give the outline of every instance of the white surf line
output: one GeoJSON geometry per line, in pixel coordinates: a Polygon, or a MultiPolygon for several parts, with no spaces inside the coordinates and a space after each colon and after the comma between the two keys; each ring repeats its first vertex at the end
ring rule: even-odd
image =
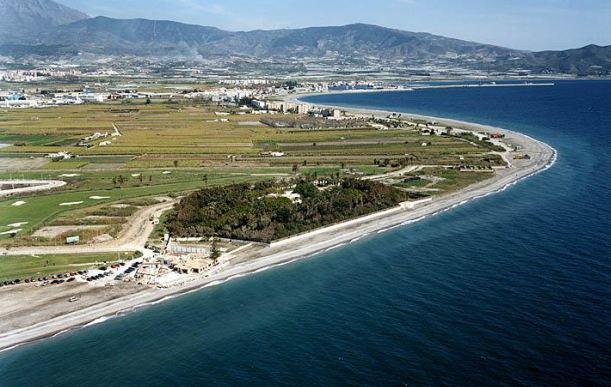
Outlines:
{"type": "MultiPolygon", "coordinates": [[[[98,320],[96,323],[101,323],[100,319],[106,317],[106,321],[111,318],[120,316],[149,305],[155,305],[170,299],[173,299],[184,294],[195,292],[206,288],[223,284],[234,279],[241,278],[259,272],[282,266],[326,252],[326,250],[322,249],[312,253],[301,255],[292,253],[294,258],[267,265],[264,265],[256,269],[231,275],[227,275],[225,278],[212,280],[184,289],[176,288],[174,292],[151,301],[139,303],[100,317],[85,323],[75,325],[58,332],[52,333],[54,337],[60,334],[83,328],[93,321],[98,320]]],[[[492,194],[505,191],[509,187],[513,186],[518,182],[542,172],[552,167],[556,162],[558,152],[552,147],[548,146],[553,152],[551,160],[543,167],[525,175],[516,180],[505,184],[498,189],[472,198],[462,202],[467,203],[471,200],[488,196],[492,194]]],[[[435,212],[410,220],[402,222],[412,224],[446,211],[450,208],[455,208],[458,204],[452,204],[435,212]]],[[[49,334],[45,334],[10,346],[0,351],[1,352],[16,348],[23,345],[37,341],[49,336],[49,334]]],[[[228,271],[234,272],[247,263],[235,266],[228,271]]],[[[345,238],[337,237],[331,239],[331,243],[338,240],[345,238]]],[[[34,326],[42,325],[43,326],[49,322],[42,322],[34,326]]],[[[96,304],[88,308],[97,309],[96,304]]],[[[0,345],[2,345],[2,335],[0,335],[0,345]]],[[[359,233],[358,230],[348,234],[359,233]]],[[[290,252],[279,255],[292,254],[290,252]]],[[[24,331],[30,329],[24,327],[24,331]]],[[[9,336],[12,332],[6,332],[9,336]]],[[[255,261],[254,264],[259,263],[255,261]]]]}
{"type": "MultiPolygon", "coordinates": [[[[127,296],[124,300],[119,299],[98,304],[77,312],[92,314],[103,314],[99,318],[110,315],[118,315],[125,311],[134,310],[143,306],[159,303],[177,296],[220,284],[255,273],[262,270],[285,265],[300,260],[306,259],[322,252],[329,251],[329,248],[340,244],[344,245],[348,241],[358,236],[354,234],[367,235],[363,232],[378,231],[376,224],[367,223],[362,225],[356,225],[354,229],[312,246],[306,245],[288,252],[273,253],[269,256],[260,258],[251,262],[242,263],[230,268],[226,272],[216,273],[206,279],[193,281],[192,285],[185,288],[171,288],[162,294],[156,293],[151,295],[152,301],[134,302],[134,298],[146,297],[148,293],[139,293],[134,297],[127,296]],[[131,304],[123,309],[105,314],[101,310],[101,304],[119,307],[124,303],[131,304]]],[[[527,167],[527,172],[516,179],[511,178],[522,171],[507,176],[502,180],[496,181],[488,185],[479,186],[472,192],[468,192],[469,195],[499,183],[500,187],[479,195],[468,196],[457,203],[452,202],[452,196],[440,199],[410,212],[401,211],[391,217],[397,217],[396,224],[390,225],[388,229],[396,228],[398,226],[414,223],[465,204],[473,200],[501,192],[523,180],[549,169],[556,163],[558,153],[556,149],[543,142],[526,135],[516,132],[512,132],[516,135],[525,137],[552,151],[551,158],[541,168],[537,164],[527,167]],[[404,216],[424,210],[424,215],[413,219],[401,220],[404,216]],[[441,207],[433,212],[426,213],[427,209],[436,205],[441,207]],[[510,180],[503,184],[504,180],[510,180]]],[[[44,332],[44,328],[56,320],[62,321],[63,315],[54,319],[0,335],[0,347],[6,341],[11,342],[10,337],[35,330],[39,327],[44,332]]],[[[30,338],[23,339],[17,345],[9,344],[9,349],[14,348],[24,343],[35,341],[53,334],[48,332],[36,335],[29,334],[30,338]]],[[[75,327],[81,327],[88,322],[71,325],[75,327]]],[[[482,126],[478,124],[466,123],[467,125],[482,126]]]]}

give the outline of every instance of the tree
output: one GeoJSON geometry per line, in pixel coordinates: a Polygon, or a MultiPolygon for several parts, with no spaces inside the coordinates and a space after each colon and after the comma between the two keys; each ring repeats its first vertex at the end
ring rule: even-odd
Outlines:
{"type": "Polygon", "coordinates": [[[295,192],[300,194],[303,198],[309,198],[316,197],[318,193],[318,189],[312,183],[304,181],[300,181],[300,182],[296,184],[295,191],[295,192]]]}
{"type": "Polygon", "coordinates": [[[174,160],[173,163],[173,165],[175,168],[178,167],[179,162],[177,161],[179,160],[174,160]]]}
{"type": "Polygon", "coordinates": [[[215,264],[217,262],[221,255],[221,252],[218,246],[217,240],[215,237],[212,241],[211,253],[210,258],[214,260],[215,264]]]}
{"type": "Polygon", "coordinates": [[[299,165],[297,164],[293,164],[292,168],[292,172],[296,174],[299,170],[299,165]]]}
{"type": "Polygon", "coordinates": [[[221,255],[217,250],[220,240],[215,243],[215,238],[227,238],[267,242],[330,224],[394,206],[406,200],[407,194],[381,183],[354,179],[335,180],[339,185],[320,190],[306,179],[294,178],[290,181],[263,181],[255,183],[242,183],[226,186],[204,188],[187,196],[168,214],[166,224],[169,232],[173,235],[184,237],[203,235],[210,237],[211,251],[215,257],[221,255]],[[296,184],[295,191],[301,195],[302,201],[298,204],[276,194],[292,184],[296,184]]]}

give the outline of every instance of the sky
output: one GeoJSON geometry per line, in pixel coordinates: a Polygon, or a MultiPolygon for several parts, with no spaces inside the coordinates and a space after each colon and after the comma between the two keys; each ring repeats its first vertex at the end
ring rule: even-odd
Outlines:
{"type": "Polygon", "coordinates": [[[555,50],[581,47],[588,44],[611,45],[611,0],[279,0],[55,0],[63,4],[80,10],[92,16],[106,16],[118,18],[142,18],[172,20],[188,23],[213,26],[228,30],[243,30],[289,28],[367,23],[416,32],[427,32],[440,35],[525,50],[555,50]]]}

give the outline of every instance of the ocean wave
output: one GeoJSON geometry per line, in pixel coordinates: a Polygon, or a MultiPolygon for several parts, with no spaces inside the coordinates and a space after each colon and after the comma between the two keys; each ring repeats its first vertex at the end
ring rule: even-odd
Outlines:
{"type": "MultiPolygon", "coordinates": [[[[174,295],[169,295],[161,298],[155,301],[148,303],[148,305],[156,305],[161,303],[165,301],[173,299],[179,296],[179,294],[172,294],[174,295]]],[[[181,294],[186,294],[187,292],[183,293],[181,294]]]]}
{"type": "Polygon", "coordinates": [[[336,249],[346,245],[348,243],[344,242],[330,247],[324,250],[324,252],[328,252],[336,249]]]}
{"type": "Polygon", "coordinates": [[[427,215],[425,215],[414,219],[405,221],[400,224],[402,225],[407,225],[412,224],[418,222],[427,218],[427,215]]]}
{"type": "Polygon", "coordinates": [[[17,348],[22,346],[23,345],[27,344],[25,343],[20,343],[0,350],[0,353],[7,351],[9,351],[17,348]]]}
{"type": "MultiPolygon", "coordinates": [[[[107,321],[113,318],[117,317],[116,314],[111,314],[113,315],[104,316],[96,319],[90,322],[83,325],[82,324],[82,328],[93,326],[107,321]]],[[[55,335],[61,334],[61,333],[62,332],[58,333],[55,335]]]]}
{"type": "Polygon", "coordinates": [[[69,328],[62,330],[56,333],[51,336],[53,338],[68,332],[72,330],[72,328],[69,328]]]}

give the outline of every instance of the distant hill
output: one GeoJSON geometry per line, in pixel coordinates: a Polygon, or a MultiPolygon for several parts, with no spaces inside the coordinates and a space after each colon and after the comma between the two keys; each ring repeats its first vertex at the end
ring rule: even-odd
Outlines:
{"type": "Polygon", "coordinates": [[[70,23],[79,20],[88,18],[89,16],[81,12],[59,4],[50,0],[0,0],[0,42],[9,43],[14,43],[37,38],[37,35],[59,25],[70,23]]]}
{"type": "Polygon", "coordinates": [[[443,66],[447,68],[478,69],[492,71],[521,71],[537,73],[559,73],[611,75],[611,46],[603,47],[591,45],[574,50],[530,52],[450,38],[426,33],[411,32],[364,24],[354,24],[342,26],[232,32],[210,27],[160,20],[134,19],[117,19],[105,17],[88,18],[85,14],[48,0],[0,0],[0,54],[19,57],[31,55],[44,56],[71,56],[81,53],[96,55],[122,55],[153,56],[157,58],[192,57],[202,58],[221,57],[245,57],[261,60],[274,59],[298,61],[304,59],[327,60],[331,63],[344,64],[377,64],[388,66],[443,66]]]}
{"type": "Polygon", "coordinates": [[[611,46],[605,46],[589,45],[581,48],[557,51],[526,52],[519,56],[507,59],[498,58],[494,63],[490,63],[486,66],[492,70],[505,71],[511,69],[520,69],[530,71],[537,74],[554,73],[561,73],[583,75],[611,75],[611,46]]]}
{"type": "Polygon", "coordinates": [[[123,20],[104,17],[89,18],[58,27],[44,40],[48,45],[57,42],[77,48],[83,51],[100,54],[135,54],[150,55],[188,53],[197,53],[199,47],[221,40],[233,34],[217,28],[186,24],[177,22],[140,19],[123,20]]]}
{"type": "Polygon", "coordinates": [[[549,69],[565,73],[594,74],[611,74],[611,45],[607,46],[588,45],[582,48],[559,51],[545,51],[533,53],[531,57],[527,57],[526,65],[535,71],[540,72],[549,69]]]}
{"type": "Polygon", "coordinates": [[[202,56],[213,55],[243,55],[259,57],[284,57],[365,56],[382,57],[388,59],[427,59],[440,57],[455,58],[473,58],[481,60],[491,60],[519,53],[520,51],[423,33],[408,32],[371,25],[357,24],[335,27],[319,27],[264,31],[230,32],[211,27],[205,27],[174,22],[139,19],[123,20],[101,17],[95,17],[58,27],[48,38],[46,43],[62,42],[69,45],[77,46],[86,51],[97,53],[164,54],[192,52],[202,56]]]}

